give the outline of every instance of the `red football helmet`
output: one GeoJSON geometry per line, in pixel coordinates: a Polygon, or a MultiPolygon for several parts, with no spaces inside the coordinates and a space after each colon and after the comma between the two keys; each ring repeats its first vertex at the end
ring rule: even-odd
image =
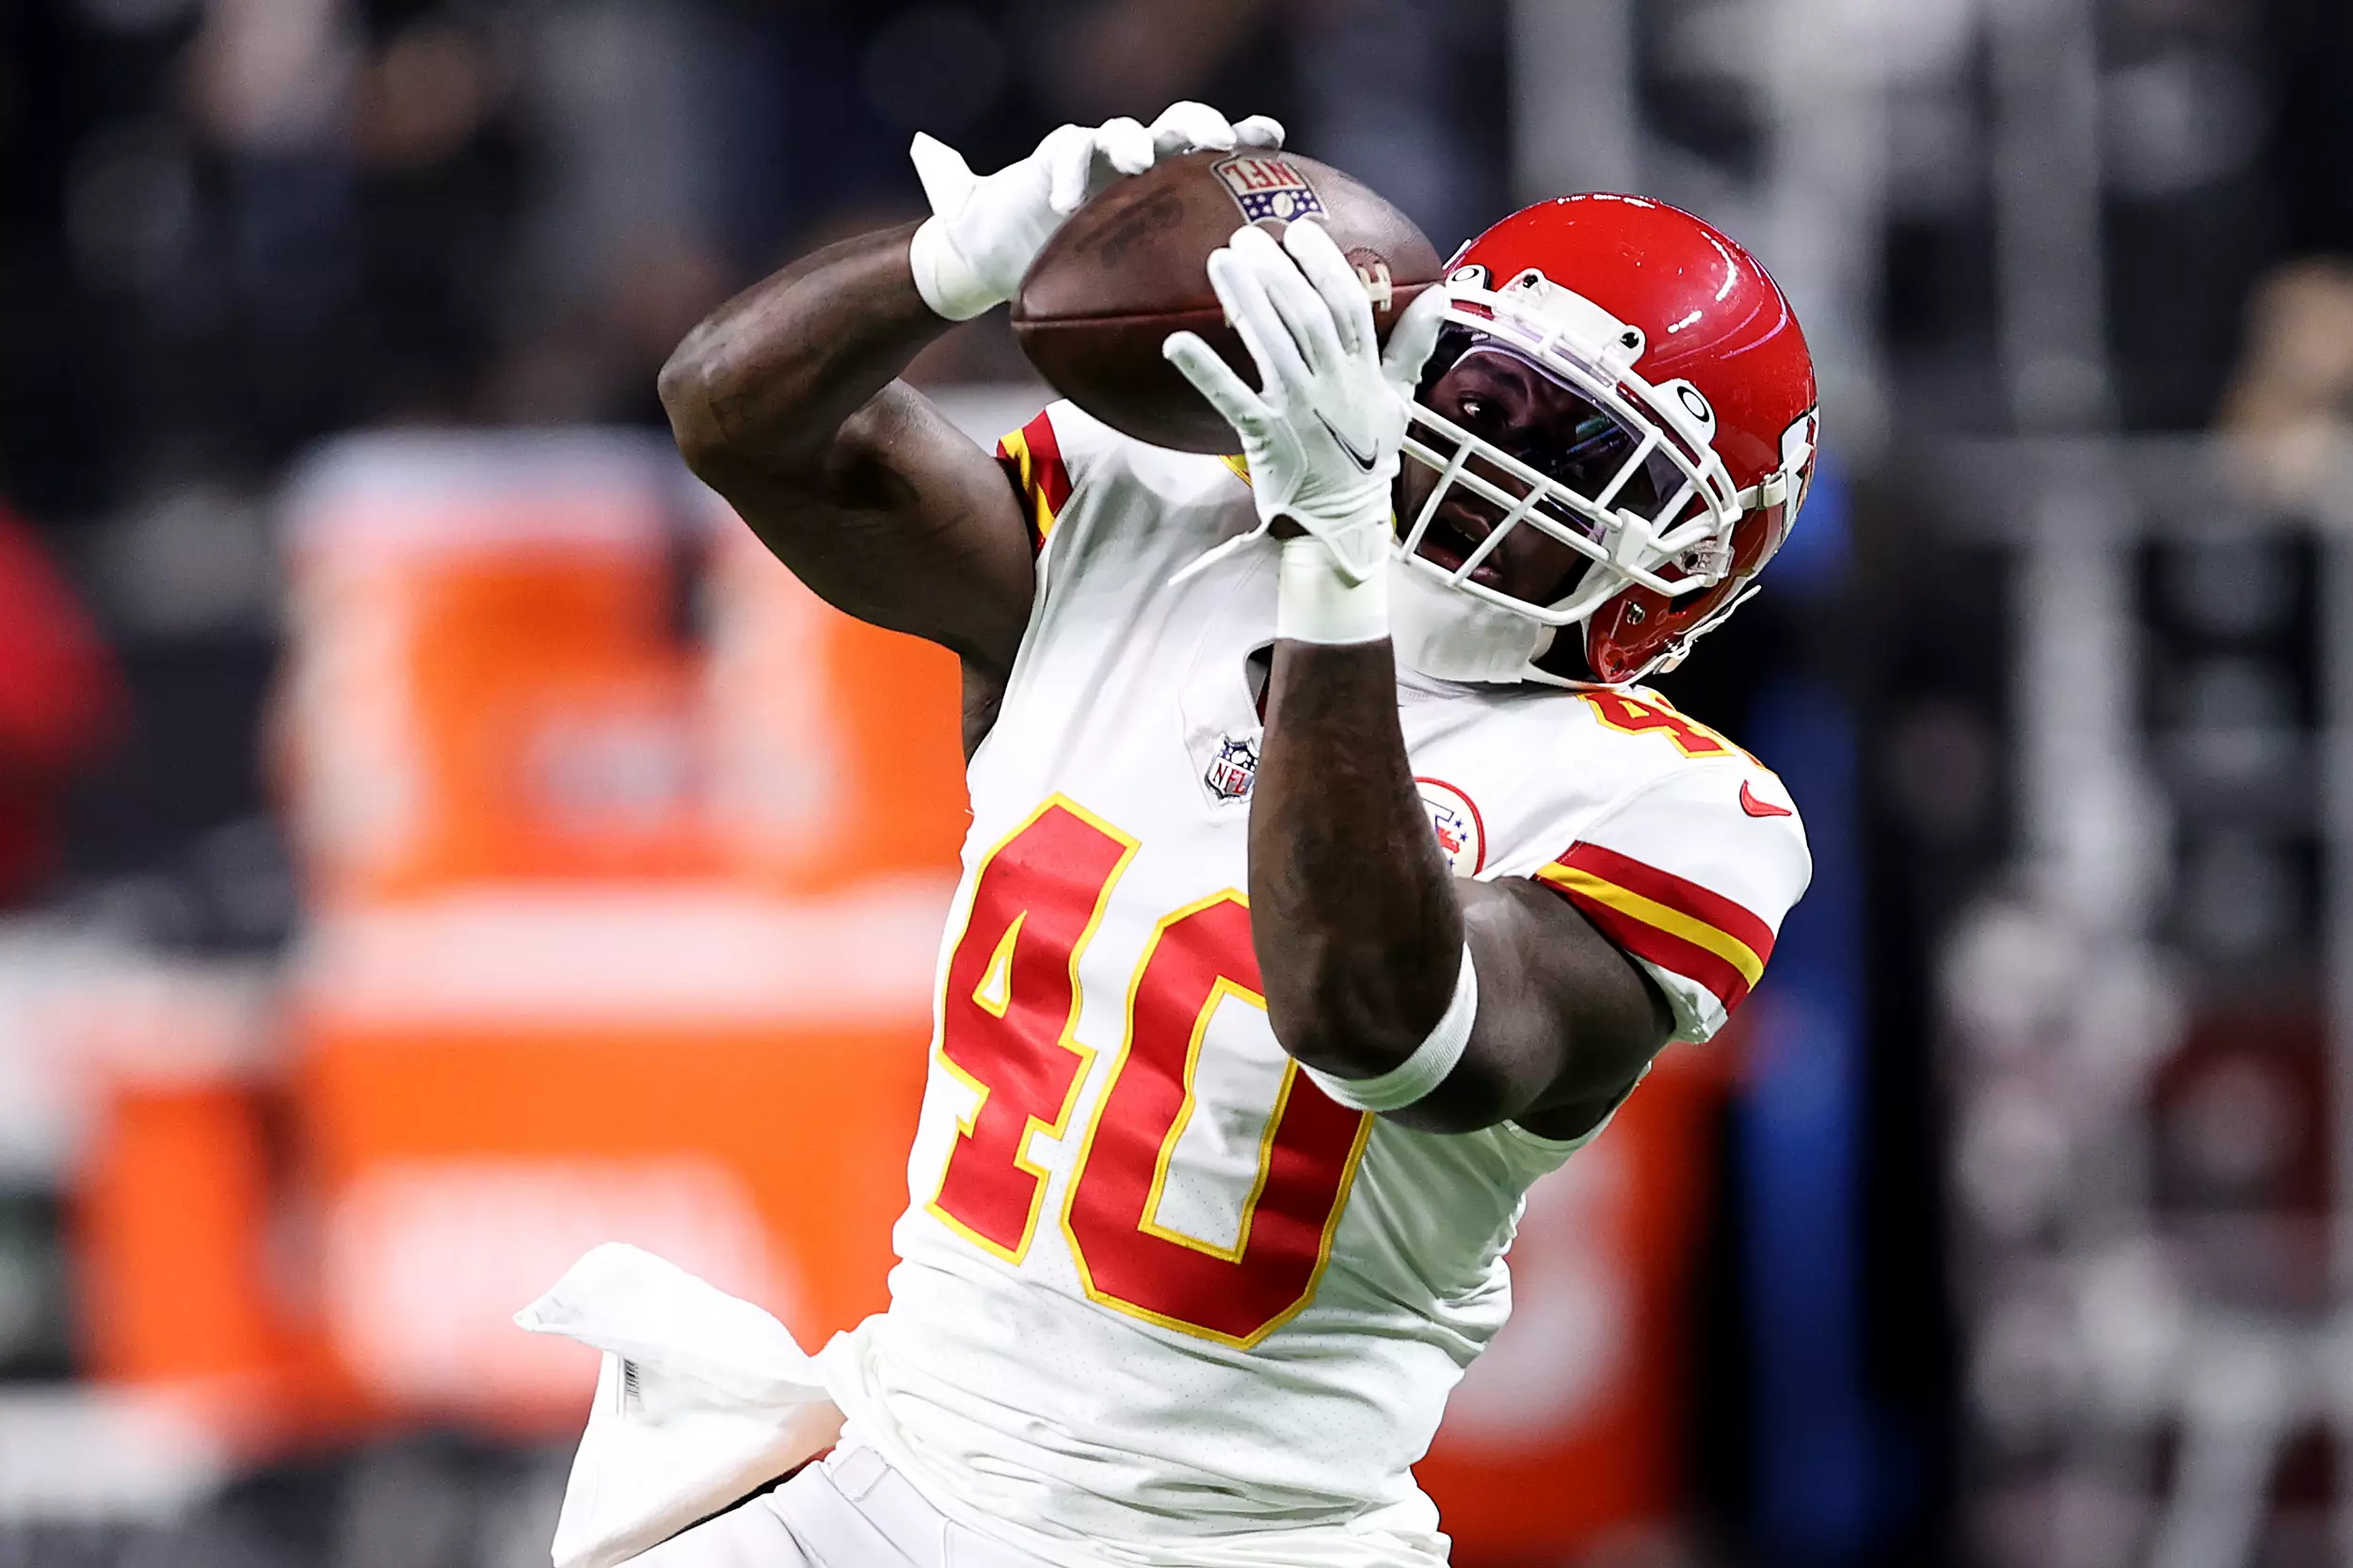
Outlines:
{"type": "Polygon", "coordinates": [[[1563,626],[1582,625],[1587,664],[1604,682],[1626,682],[1679,663],[1694,638],[1728,616],[1784,540],[1809,487],[1817,442],[1817,391],[1810,355],[1788,299],[1746,250],[1700,218],[1649,199],[1594,193],[1542,202],[1509,216],[1463,248],[1449,269],[1447,325],[1422,381],[1404,451],[1440,475],[1431,494],[1402,522],[1403,582],[1451,591],[1407,593],[1400,653],[1432,676],[1563,682],[1533,665],[1563,626]],[[1513,356],[1571,392],[1591,416],[1540,450],[1506,450],[1426,406],[1432,390],[1451,365],[1470,352],[1513,356]],[[1534,605],[1471,577],[1512,528],[1529,525],[1588,558],[1553,602],[1534,605]],[[1443,502],[1458,488],[1501,517],[1457,568],[1417,554],[1443,502]]]}

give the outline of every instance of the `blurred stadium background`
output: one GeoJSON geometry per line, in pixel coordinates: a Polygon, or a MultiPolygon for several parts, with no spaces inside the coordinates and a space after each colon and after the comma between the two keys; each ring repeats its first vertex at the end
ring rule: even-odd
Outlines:
{"type": "MultiPolygon", "coordinates": [[[[682,474],[661,432],[652,373],[704,309],[804,248],[917,210],[904,143],[928,128],[993,168],[1053,125],[1195,97],[1285,118],[1295,146],[1366,177],[1450,246],[1522,198],[1632,187],[1686,204],[1746,238],[1797,296],[1825,372],[1830,474],[1766,596],[1666,688],[1781,769],[1808,814],[1819,872],[1735,1045],[1672,1060],[1612,1134],[1536,1194],[1519,1255],[1520,1318],[1463,1390],[1429,1465],[1466,1568],[2282,1567],[2353,1557],[2353,11],[2338,0],[13,0],[0,10],[0,1566],[514,1568],[541,1563],[591,1368],[505,1321],[590,1242],[632,1239],[772,1306],[811,1342],[877,1304],[920,1072],[930,965],[961,822],[946,661],[817,607],[682,474]]],[[[920,377],[983,440],[1042,403],[1000,321],[983,320],[926,356],[920,377]]]]}

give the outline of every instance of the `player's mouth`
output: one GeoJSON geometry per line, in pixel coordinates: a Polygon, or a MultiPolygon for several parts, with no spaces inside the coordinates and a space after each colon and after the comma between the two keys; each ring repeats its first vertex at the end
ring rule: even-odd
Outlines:
{"type": "MultiPolygon", "coordinates": [[[[1493,532],[1494,521],[1446,506],[1432,520],[1416,553],[1449,573],[1457,570],[1493,532]]],[[[1504,590],[1499,546],[1469,574],[1469,580],[1500,591],[1504,590]]]]}

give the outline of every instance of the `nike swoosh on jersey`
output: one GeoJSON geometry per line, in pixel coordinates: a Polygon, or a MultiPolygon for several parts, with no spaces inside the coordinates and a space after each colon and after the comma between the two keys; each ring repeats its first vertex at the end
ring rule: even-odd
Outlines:
{"type": "Polygon", "coordinates": [[[1783,807],[1758,798],[1753,792],[1749,782],[1743,779],[1739,792],[1739,799],[1744,811],[1753,817],[1767,818],[1794,816],[1794,812],[1790,808],[1783,807]]]}

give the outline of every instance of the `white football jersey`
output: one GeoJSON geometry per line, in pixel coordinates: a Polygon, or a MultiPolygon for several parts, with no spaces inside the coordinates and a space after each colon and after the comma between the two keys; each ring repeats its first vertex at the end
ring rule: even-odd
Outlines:
{"type": "MultiPolygon", "coordinates": [[[[1297,1070],[1268,1027],[1247,921],[1247,820],[1262,723],[1251,656],[1273,640],[1277,548],[1244,549],[1177,584],[1178,570],[1257,522],[1240,462],[1147,448],[1062,403],[1000,447],[1032,510],[1040,553],[1032,615],[996,723],[968,769],[973,820],[939,966],[932,1074],[912,1154],[889,1308],[826,1352],[854,1435],[874,1446],[948,1514],[1052,1563],[1431,1568],[1447,1544],[1409,1469],[1432,1442],[1449,1391],[1509,1314],[1508,1249],[1527,1188],[1578,1147],[1508,1126],[1438,1136],[1340,1108],[1297,1070]]],[[[1811,869],[1801,828],[1780,781],[1737,747],[1641,690],[1455,686],[1405,676],[1398,688],[1404,735],[1439,840],[1461,876],[1535,878],[1559,890],[1647,968],[1672,1003],[1679,1040],[1707,1039],[1755,982],[1811,869]]]]}

